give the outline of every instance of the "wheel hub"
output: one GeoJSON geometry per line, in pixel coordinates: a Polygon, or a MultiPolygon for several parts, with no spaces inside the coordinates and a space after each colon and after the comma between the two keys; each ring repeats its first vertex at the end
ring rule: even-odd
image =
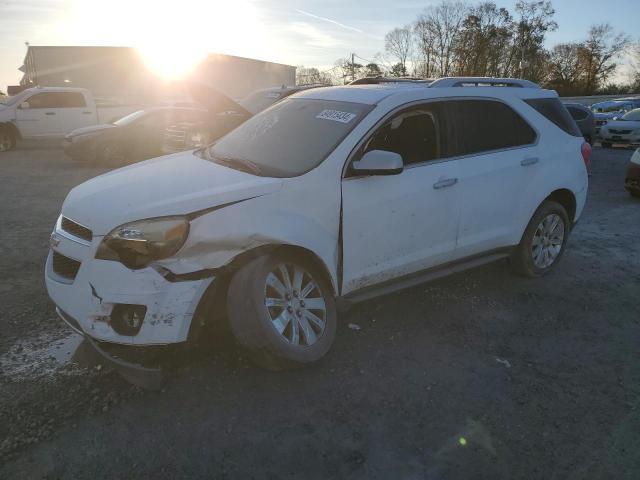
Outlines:
{"type": "Polygon", "coordinates": [[[561,251],[563,246],[565,226],[564,222],[558,214],[548,214],[541,222],[538,226],[535,232],[532,243],[532,256],[534,265],[538,268],[542,269],[551,266],[557,259],[561,251]]]}
{"type": "Polygon", "coordinates": [[[294,264],[281,264],[268,274],[265,287],[265,303],[272,325],[284,340],[291,344],[298,346],[310,346],[317,342],[324,332],[326,324],[326,306],[323,294],[318,284],[309,272],[294,264]]]}

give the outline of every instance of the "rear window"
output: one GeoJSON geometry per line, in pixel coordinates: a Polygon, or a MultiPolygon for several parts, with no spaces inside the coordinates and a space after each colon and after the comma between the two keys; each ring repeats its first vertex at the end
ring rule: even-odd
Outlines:
{"type": "Polygon", "coordinates": [[[540,99],[533,99],[525,100],[525,102],[557,126],[570,135],[578,137],[583,137],[574,120],[562,103],[556,98],[542,98],[540,99]]]}

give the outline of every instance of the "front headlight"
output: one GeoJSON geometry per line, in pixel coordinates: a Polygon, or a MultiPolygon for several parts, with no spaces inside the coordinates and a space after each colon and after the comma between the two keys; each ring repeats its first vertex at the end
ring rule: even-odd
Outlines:
{"type": "Polygon", "coordinates": [[[129,268],[134,269],[144,268],[153,261],[170,257],[178,252],[187,239],[189,231],[189,222],[187,218],[182,216],[174,216],[143,220],[121,225],[105,236],[96,253],[96,259],[119,261],[129,268]]]}

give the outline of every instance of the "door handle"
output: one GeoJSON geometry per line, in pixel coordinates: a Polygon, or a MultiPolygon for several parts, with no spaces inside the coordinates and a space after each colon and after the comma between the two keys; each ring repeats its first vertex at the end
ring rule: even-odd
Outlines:
{"type": "Polygon", "coordinates": [[[539,162],[539,158],[537,157],[527,157],[520,162],[521,166],[526,166],[533,165],[539,162]]]}
{"type": "Polygon", "coordinates": [[[45,115],[54,115],[57,113],[53,112],[45,112],[45,115]]]}
{"type": "Polygon", "coordinates": [[[90,114],[93,112],[89,111],[83,111],[82,114],[90,114]]]}
{"type": "Polygon", "coordinates": [[[436,189],[441,189],[447,187],[453,186],[454,185],[458,182],[458,178],[449,178],[447,179],[441,180],[433,184],[433,188],[436,189]]]}

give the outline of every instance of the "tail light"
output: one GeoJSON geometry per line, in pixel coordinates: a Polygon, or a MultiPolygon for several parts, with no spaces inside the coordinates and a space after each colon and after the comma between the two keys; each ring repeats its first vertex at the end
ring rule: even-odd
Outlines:
{"type": "Polygon", "coordinates": [[[588,169],[590,163],[590,159],[592,152],[592,148],[590,144],[586,142],[583,142],[581,148],[581,152],[585,166],[588,169]]]}

